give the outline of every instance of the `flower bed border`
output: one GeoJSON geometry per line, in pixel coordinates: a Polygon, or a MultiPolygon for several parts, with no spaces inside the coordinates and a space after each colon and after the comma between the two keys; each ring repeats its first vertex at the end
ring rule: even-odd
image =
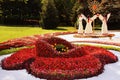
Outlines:
{"type": "Polygon", "coordinates": [[[23,49],[17,52],[9,57],[4,59],[2,62],[2,68],[5,69],[9,69],[7,70],[14,69],[21,69],[26,68],[28,72],[32,74],[37,77],[41,78],[45,78],[49,79],[49,78],[54,80],[55,79],[59,80],[62,78],[64,79],[62,80],[68,79],[70,78],[71,80],[74,79],[81,78],[85,78],[93,76],[100,74],[103,70],[104,69],[104,65],[110,63],[118,61],[117,56],[113,55],[108,51],[102,48],[90,46],[84,46],[80,47],[71,45],[70,44],[72,44],[65,40],[60,38],[54,37],[53,38],[49,37],[46,41],[43,39],[37,39],[39,40],[35,43],[35,47],[29,49],[23,49]],[[48,41],[53,41],[54,44],[55,43],[60,44],[56,42],[59,42],[64,44],[68,47],[70,45],[69,50],[68,52],[61,52],[60,54],[51,46],[52,42],[50,42],[48,41]],[[59,71],[59,70],[63,73],[56,72],[54,76],[50,75],[54,73],[54,70],[59,71]],[[105,56],[103,55],[101,55],[103,50],[105,56]],[[93,71],[93,73],[94,74],[90,74],[90,73],[91,71],[93,71]],[[53,72],[52,73],[48,72],[50,71],[53,70],[53,72]],[[40,59],[40,62],[39,60],[36,62],[37,59],[40,59]],[[68,73],[69,74],[66,74],[66,70],[68,73]],[[70,70],[69,73],[67,70],[70,70]],[[48,70],[46,73],[46,69],[48,70]],[[25,53],[25,55],[24,56],[24,51],[25,53]],[[52,66],[52,67],[50,66],[51,64],[52,66]],[[68,76],[63,76],[66,75],[67,75],[68,76]],[[93,61],[92,63],[90,62],[93,61]],[[34,64],[36,65],[31,65],[34,64]],[[86,71],[87,68],[87,73],[86,71]],[[54,40],[55,38],[55,42],[54,40]],[[12,61],[13,59],[13,63],[12,61]],[[95,67],[96,65],[96,69],[95,67]],[[75,69],[75,73],[74,71],[75,69]],[[27,55],[29,56],[26,56],[27,55]],[[86,57],[87,56],[89,57],[86,57]],[[56,66],[58,67],[55,67],[56,66]],[[92,70],[91,69],[92,67],[92,70]]]}
{"type": "MultiPolygon", "coordinates": [[[[34,45],[36,40],[38,40],[40,37],[42,39],[44,37],[49,37],[62,35],[69,34],[77,34],[77,32],[57,32],[53,33],[48,33],[41,35],[35,35],[26,37],[18,38],[10,40],[0,43],[0,51],[3,50],[13,48],[21,47],[25,46],[34,45]]],[[[111,41],[107,41],[95,40],[81,40],[79,41],[72,41],[72,43],[77,42],[84,42],[95,43],[106,44],[111,45],[120,46],[120,43],[111,41]]]]}
{"type": "Polygon", "coordinates": [[[29,72],[33,75],[40,78],[55,80],[67,80],[65,79],[70,80],[77,79],[86,78],[94,76],[96,76],[102,73],[104,69],[102,68],[104,68],[102,64],[99,59],[96,58],[96,57],[89,55],[85,55],[87,56],[84,56],[80,58],[79,57],[77,58],[67,58],[69,59],[65,58],[48,58],[50,59],[46,58],[38,58],[30,65],[30,69],[27,71],[29,72]],[[61,66],[57,66],[58,69],[55,69],[54,71],[53,65],[56,64],[63,64],[61,63],[66,64],[68,65],[63,66],[65,65],[61,66]],[[43,66],[38,64],[43,63],[44,63],[45,67],[44,65],[44,68],[41,67],[43,66]],[[79,68],[79,66],[83,67],[84,68],[79,68]],[[89,66],[85,66],[87,63],[87,65],[89,64],[89,66]],[[64,70],[62,70],[58,68],[62,68],[64,70]],[[53,68],[53,69],[48,70],[50,69],[48,68],[53,68]],[[53,66],[53,67],[48,66],[50,65],[53,66]],[[91,62],[90,60],[92,60],[92,64],[91,62]],[[50,61],[49,62],[49,63],[46,62],[50,61]],[[92,66],[90,66],[91,63],[92,66]],[[69,70],[70,68],[72,70],[69,70]],[[76,64],[79,63],[81,64],[76,64]],[[65,67],[66,67],[68,68],[64,68],[65,67]],[[64,59],[64,63],[63,61],[64,59]],[[69,69],[67,70],[65,69],[69,69]]]}

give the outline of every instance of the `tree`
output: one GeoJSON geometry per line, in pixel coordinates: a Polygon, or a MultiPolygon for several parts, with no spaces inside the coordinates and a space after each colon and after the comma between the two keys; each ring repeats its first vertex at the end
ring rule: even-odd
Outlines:
{"type": "Polygon", "coordinates": [[[55,0],[43,0],[42,3],[43,4],[42,9],[41,17],[42,21],[42,28],[45,29],[53,29],[57,27],[59,22],[58,12],[55,6],[54,1],[55,0]]]}
{"type": "Polygon", "coordinates": [[[77,0],[72,9],[71,17],[72,25],[78,27],[76,25],[77,21],[76,23],[78,14],[82,14],[81,13],[86,15],[90,14],[90,10],[89,12],[87,1],[86,3],[84,0],[77,0]]]}
{"type": "Polygon", "coordinates": [[[27,24],[31,25],[30,24],[34,25],[39,24],[40,15],[39,13],[41,10],[41,0],[2,0],[0,4],[1,4],[2,18],[3,20],[1,21],[4,21],[4,24],[27,24]]]}
{"type": "Polygon", "coordinates": [[[1,0],[0,3],[0,24],[4,24],[3,23],[2,17],[3,19],[2,14],[3,14],[2,5],[3,0],[1,0]]]}
{"type": "Polygon", "coordinates": [[[60,25],[71,25],[71,21],[70,16],[71,16],[72,8],[76,0],[55,0],[55,4],[58,11],[59,18],[60,20],[60,25]]]}
{"type": "Polygon", "coordinates": [[[7,24],[21,24],[21,21],[23,17],[23,14],[21,13],[25,12],[24,7],[25,9],[25,3],[23,1],[15,0],[10,1],[12,0],[3,0],[3,2],[1,4],[2,12],[3,10],[2,16],[4,19],[4,23],[7,24]]]}
{"type": "Polygon", "coordinates": [[[39,13],[41,10],[41,0],[28,0],[27,3],[28,12],[29,18],[38,19],[39,19],[40,15],[39,17],[39,13]]]}

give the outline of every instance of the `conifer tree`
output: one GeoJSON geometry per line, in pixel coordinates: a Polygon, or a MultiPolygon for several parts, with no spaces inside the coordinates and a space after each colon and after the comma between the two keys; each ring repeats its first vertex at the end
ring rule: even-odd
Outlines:
{"type": "Polygon", "coordinates": [[[55,0],[43,0],[42,3],[43,4],[42,9],[41,19],[42,21],[42,28],[45,29],[53,29],[57,27],[59,22],[58,12],[55,6],[54,1],[55,0]]]}

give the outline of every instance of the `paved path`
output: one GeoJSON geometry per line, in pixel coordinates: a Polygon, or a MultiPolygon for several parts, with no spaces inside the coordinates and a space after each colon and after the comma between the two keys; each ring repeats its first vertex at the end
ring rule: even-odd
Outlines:
{"type": "Polygon", "coordinates": [[[79,42],[83,42],[94,43],[107,44],[111,45],[120,46],[120,32],[115,32],[113,31],[109,33],[114,34],[115,34],[114,38],[113,36],[111,40],[109,37],[99,38],[80,38],[74,37],[75,34],[59,35],[58,37],[62,38],[74,43],[79,42]]]}

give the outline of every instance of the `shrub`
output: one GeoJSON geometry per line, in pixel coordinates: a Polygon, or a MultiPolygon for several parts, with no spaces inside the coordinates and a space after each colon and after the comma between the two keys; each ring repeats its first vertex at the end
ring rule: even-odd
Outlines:
{"type": "Polygon", "coordinates": [[[41,20],[42,24],[42,28],[45,29],[53,29],[57,27],[59,23],[58,11],[57,10],[54,3],[54,0],[50,1],[51,0],[47,0],[43,1],[42,11],[41,15],[42,21],[41,20]]]}

